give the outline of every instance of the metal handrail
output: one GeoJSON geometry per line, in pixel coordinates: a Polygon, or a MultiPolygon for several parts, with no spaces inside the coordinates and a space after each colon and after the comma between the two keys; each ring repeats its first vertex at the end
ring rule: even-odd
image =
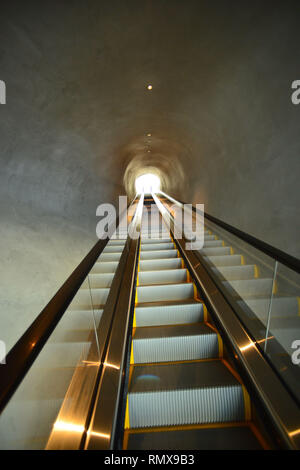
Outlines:
{"type": "MultiPolygon", "coordinates": [[[[288,254],[277,248],[235,227],[205,212],[204,213],[192,205],[192,210],[201,214],[203,214],[205,218],[241,239],[255,248],[259,250],[293,270],[300,274],[300,259],[288,254]]],[[[166,197],[172,202],[176,202],[182,204],[187,204],[181,200],[176,201],[165,193],[161,192],[162,195],[166,197]]]]}
{"type": "MultiPolygon", "coordinates": [[[[117,218],[116,223],[111,224],[108,229],[108,237],[105,239],[100,239],[76,268],[61,287],[9,352],[6,357],[6,363],[0,366],[0,413],[1,413],[27,373],[39,354],[78,291],[81,285],[107,244],[119,221],[125,215],[128,208],[117,218]]],[[[134,199],[130,205],[134,203],[134,199]]]]}

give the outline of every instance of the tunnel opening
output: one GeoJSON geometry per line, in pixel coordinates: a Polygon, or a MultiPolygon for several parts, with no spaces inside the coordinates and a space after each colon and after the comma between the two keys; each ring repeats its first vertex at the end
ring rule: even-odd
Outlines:
{"type": "Polygon", "coordinates": [[[159,176],[152,173],[145,173],[147,174],[143,174],[136,178],[135,183],[135,187],[137,195],[138,194],[150,194],[154,192],[158,192],[161,188],[161,182],[159,176]]]}

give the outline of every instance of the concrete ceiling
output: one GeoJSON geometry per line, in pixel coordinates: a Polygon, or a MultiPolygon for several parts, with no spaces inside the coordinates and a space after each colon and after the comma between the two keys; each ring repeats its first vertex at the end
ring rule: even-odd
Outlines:
{"type": "MultiPolygon", "coordinates": [[[[287,142],[293,142],[294,150],[290,158],[295,164],[299,113],[290,103],[290,84],[299,70],[295,62],[299,46],[299,2],[219,1],[182,0],[40,1],[13,1],[1,6],[0,51],[1,77],[7,84],[7,105],[1,107],[1,154],[3,182],[0,189],[5,196],[46,212],[95,221],[95,208],[102,202],[113,202],[118,194],[124,194],[123,179],[126,172],[125,188],[132,188],[134,177],[148,166],[155,167],[162,176],[165,190],[186,200],[205,203],[209,211],[245,229],[252,230],[236,205],[241,199],[252,214],[257,204],[253,187],[265,211],[269,211],[276,193],[266,191],[264,178],[282,174],[284,161],[287,157],[287,142]],[[154,88],[150,91],[145,87],[150,83],[154,88]]],[[[295,204],[295,196],[282,190],[288,206],[295,204]]],[[[265,217],[257,216],[256,225],[265,217]]],[[[277,183],[283,189],[283,181],[277,183]]]]}

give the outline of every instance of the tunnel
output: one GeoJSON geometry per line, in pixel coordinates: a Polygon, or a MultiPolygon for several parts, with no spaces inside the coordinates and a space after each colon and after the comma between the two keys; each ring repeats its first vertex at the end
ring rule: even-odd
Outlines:
{"type": "Polygon", "coordinates": [[[131,450],[257,450],[300,449],[299,367],[300,361],[300,250],[299,246],[300,104],[299,54],[300,50],[299,1],[171,0],[52,1],[14,0],[0,5],[0,131],[1,153],[0,192],[1,223],[0,368],[0,449],[49,450],[114,450],[125,454],[131,450]]]}

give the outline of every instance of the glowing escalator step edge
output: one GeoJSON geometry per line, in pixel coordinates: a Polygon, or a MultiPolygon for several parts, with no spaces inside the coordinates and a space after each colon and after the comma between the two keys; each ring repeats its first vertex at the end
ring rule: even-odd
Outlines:
{"type": "Polygon", "coordinates": [[[219,351],[219,358],[223,358],[223,341],[219,333],[217,332],[218,341],[219,351]]]}
{"type": "Polygon", "coordinates": [[[133,365],[134,363],[134,355],[133,346],[133,342],[132,340],[131,346],[130,361],[130,365],[133,365]]]}
{"type": "Polygon", "coordinates": [[[202,304],[203,308],[203,312],[204,322],[206,323],[208,320],[208,314],[206,305],[203,303],[202,304]]]}
{"type": "Polygon", "coordinates": [[[200,300],[199,295],[198,297],[198,292],[197,287],[195,283],[193,283],[194,301],[195,300],[200,300]]]}
{"type": "Polygon", "coordinates": [[[250,397],[244,384],[242,384],[243,396],[244,396],[245,412],[245,419],[246,421],[250,421],[251,419],[251,404],[250,397]]]}
{"type": "Polygon", "coordinates": [[[127,395],[126,404],[125,419],[124,428],[125,430],[130,429],[130,425],[129,412],[129,400],[127,395]]]}

